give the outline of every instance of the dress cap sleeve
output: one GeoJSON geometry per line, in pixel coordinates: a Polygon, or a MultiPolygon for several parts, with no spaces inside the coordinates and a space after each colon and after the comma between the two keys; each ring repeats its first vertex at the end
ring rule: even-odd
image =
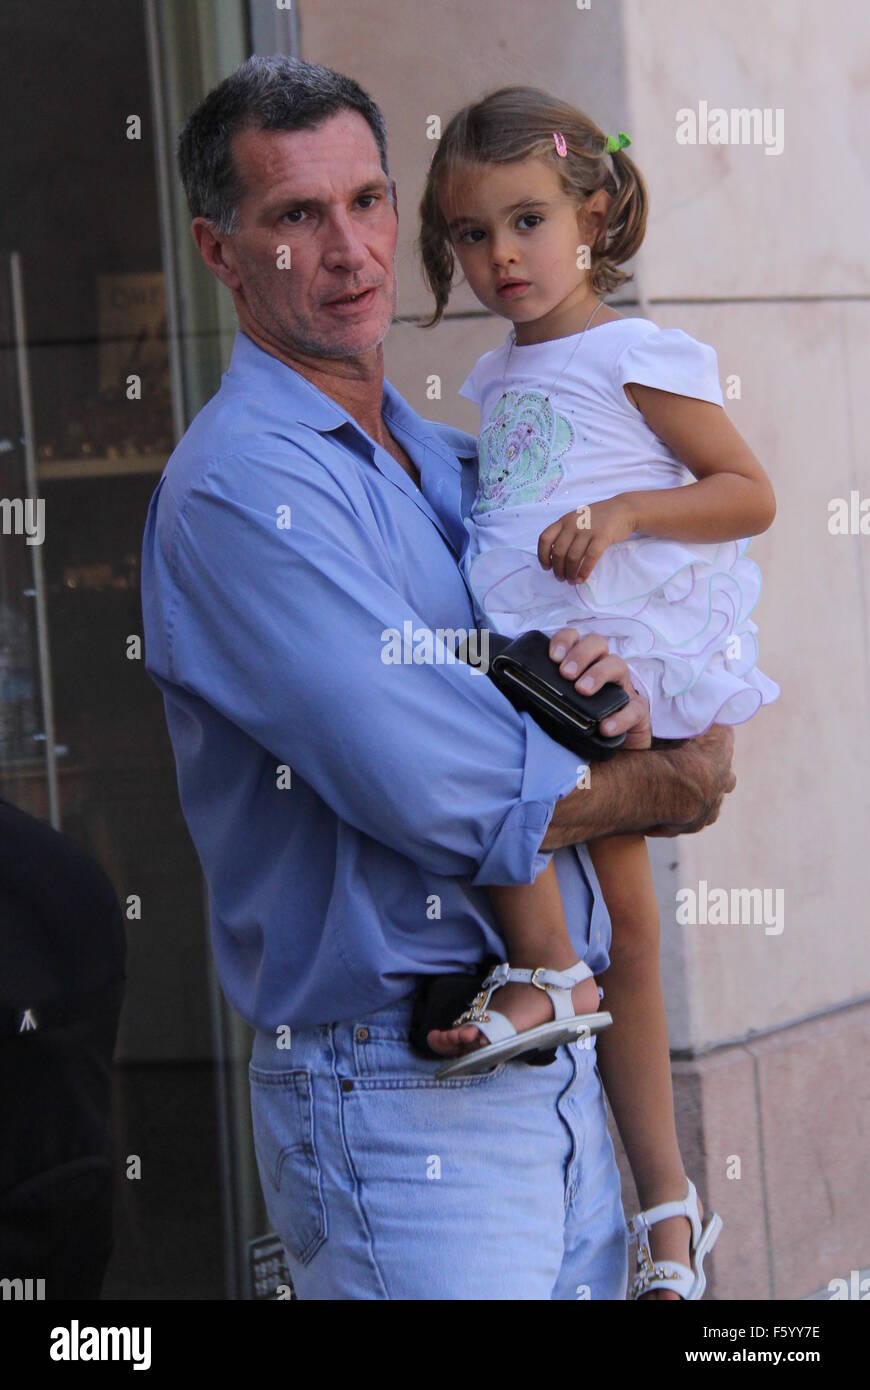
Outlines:
{"type": "Polygon", "coordinates": [[[724,400],[720,384],[717,353],[713,347],[695,339],[680,329],[655,329],[623,350],[614,365],[620,396],[625,399],[622,387],[633,382],[724,406],[724,400]]]}
{"type": "Polygon", "coordinates": [[[458,394],[470,400],[479,405],[481,400],[481,391],[478,379],[478,369],[481,363],[478,361],[458,390],[458,394]]]}

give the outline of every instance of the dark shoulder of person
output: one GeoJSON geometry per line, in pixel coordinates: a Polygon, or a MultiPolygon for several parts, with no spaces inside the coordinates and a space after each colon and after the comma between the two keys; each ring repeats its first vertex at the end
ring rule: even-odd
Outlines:
{"type": "Polygon", "coordinates": [[[0,797],[0,1003],[10,1007],[19,1004],[23,997],[46,999],[94,990],[109,981],[123,976],[126,959],[126,940],[121,907],[111,880],[97,861],[66,835],[0,797]]]}

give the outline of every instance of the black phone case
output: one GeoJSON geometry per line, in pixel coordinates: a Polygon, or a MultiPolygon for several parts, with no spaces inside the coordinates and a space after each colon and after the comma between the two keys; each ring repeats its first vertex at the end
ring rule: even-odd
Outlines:
{"type": "Polygon", "coordinates": [[[587,696],[576,691],[573,680],[563,678],[549,655],[550,637],[538,630],[531,630],[514,639],[489,631],[489,658],[487,674],[517,709],[529,713],[546,733],[588,762],[606,760],[621,748],[626,739],[626,734],[604,735],[600,730],[600,721],[628,704],[629,696],[618,684],[607,682],[599,691],[587,696]]]}

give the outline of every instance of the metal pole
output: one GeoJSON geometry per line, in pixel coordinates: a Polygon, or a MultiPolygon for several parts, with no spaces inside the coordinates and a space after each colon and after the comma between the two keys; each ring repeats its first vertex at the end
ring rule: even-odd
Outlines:
{"type": "MultiPolygon", "coordinates": [[[[36,608],[36,626],[46,761],[50,822],[55,830],[61,831],[60,797],[58,785],[52,683],[45,582],[41,545],[30,546],[36,608]]],[[[25,455],[25,468],[27,495],[36,501],[38,497],[38,487],[29,364],[28,356],[21,257],[19,252],[12,252],[10,258],[12,302],[21,414],[25,455]]]]}
{"type": "Polygon", "coordinates": [[[169,149],[164,121],[167,108],[167,94],[164,90],[159,23],[154,0],[145,0],[144,11],[155,157],[161,255],[165,279],[165,296],[172,410],[173,436],[177,444],[186,430],[184,402],[184,383],[180,345],[178,290],[174,237],[169,149]]]}

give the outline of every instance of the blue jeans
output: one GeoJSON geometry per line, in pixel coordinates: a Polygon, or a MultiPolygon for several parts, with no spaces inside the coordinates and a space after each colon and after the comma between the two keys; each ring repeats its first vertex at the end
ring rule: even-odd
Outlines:
{"type": "Polygon", "coordinates": [[[618,1172],[608,1129],[594,1046],[561,1046],[554,1064],[541,1067],[514,1060],[482,1075],[436,1082],[432,1076],[440,1062],[419,1057],[407,1042],[413,998],[409,997],[354,1022],[291,1031],[291,1048],[279,1051],[271,1034],[256,1033],[249,1072],[257,1166],[270,1222],[286,1248],[294,1288],[299,1299],[624,1299],[627,1279],[627,1241],[618,1172]]]}

